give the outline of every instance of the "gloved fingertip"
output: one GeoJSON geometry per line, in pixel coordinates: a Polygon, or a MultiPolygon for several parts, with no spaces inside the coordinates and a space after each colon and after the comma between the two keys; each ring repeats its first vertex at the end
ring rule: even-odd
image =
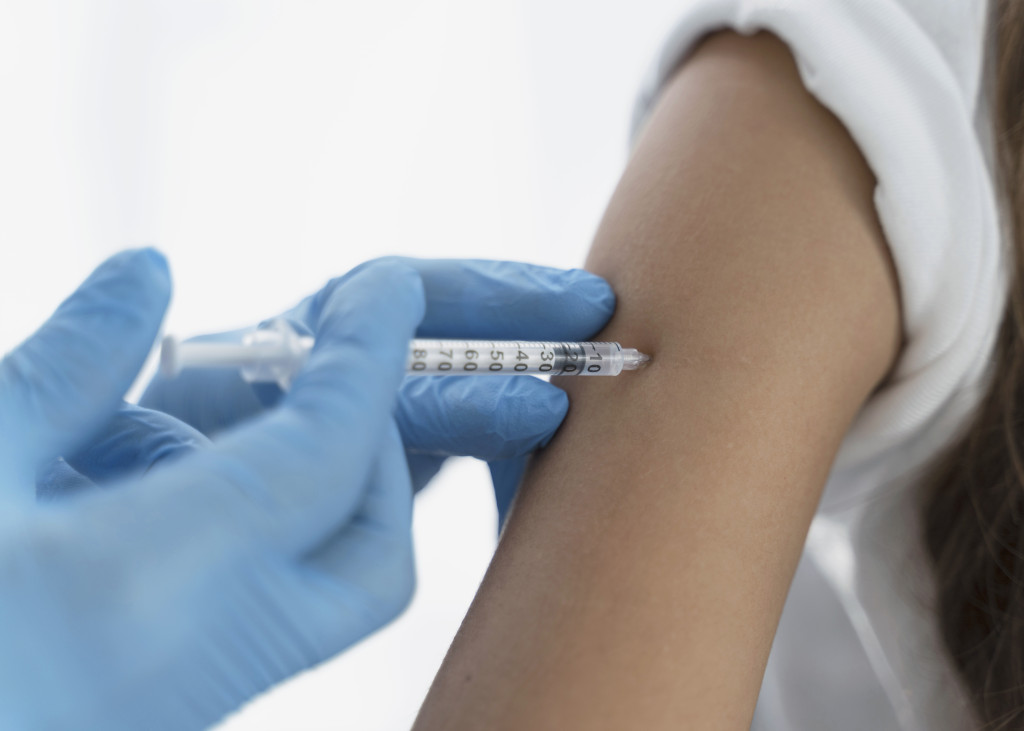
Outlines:
{"type": "Polygon", "coordinates": [[[167,258],[163,253],[154,247],[148,246],[133,250],[137,255],[148,261],[151,266],[158,270],[169,274],[169,267],[167,258]]]}
{"type": "Polygon", "coordinates": [[[113,255],[100,265],[98,272],[108,270],[115,272],[129,271],[136,277],[143,279],[147,290],[152,293],[169,295],[170,291],[171,277],[167,259],[160,251],[152,247],[125,250],[113,255]]]}
{"type": "Polygon", "coordinates": [[[610,314],[614,311],[616,303],[616,297],[610,285],[602,278],[588,271],[576,268],[565,271],[564,284],[569,291],[578,295],[588,303],[606,311],[610,314]]]}

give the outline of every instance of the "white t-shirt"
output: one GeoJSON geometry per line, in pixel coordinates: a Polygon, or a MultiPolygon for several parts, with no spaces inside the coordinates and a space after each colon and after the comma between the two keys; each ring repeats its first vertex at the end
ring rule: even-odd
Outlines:
{"type": "Polygon", "coordinates": [[[899,729],[929,731],[971,729],[967,702],[939,637],[933,607],[933,583],[921,541],[916,489],[918,470],[960,431],[986,388],[995,340],[1006,299],[1005,233],[996,209],[985,66],[990,47],[986,38],[987,3],[983,0],[688,0],[682,17],[659,56],[635,110],[634,136],[638,135],[662,85],[702,36],[725,27],[745,34],[767,29],[789,45],[806,88],[843,122],[878,179],[874,200],[900,279],[905,344],[892,377],[865,405],[843,442],[811,531],[774,643],[753,726],[759,731],[899,729]]]}

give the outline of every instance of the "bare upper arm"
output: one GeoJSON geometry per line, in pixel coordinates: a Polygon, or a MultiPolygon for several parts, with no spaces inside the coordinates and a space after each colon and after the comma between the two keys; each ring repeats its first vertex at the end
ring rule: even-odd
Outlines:
{"type": "Polygon", "coordinates": [[[568,419],[550,447],[534,461],[487,576],[426,702],[416,728],[748,728],[778,616],[837,446],[861,405],[891,367],[901,343],[897,283],[872,203],[874,178],[845,129],[803,89],[786,46],[766,33],[749,39],[727,33],[707,39],[666,87],[606,212],[588,260],[588,268],[610,280],[620,299],[616,316],[600,336],[654,354],[646,371],[609,378],[563,379],[572,403],[568,419]]]}

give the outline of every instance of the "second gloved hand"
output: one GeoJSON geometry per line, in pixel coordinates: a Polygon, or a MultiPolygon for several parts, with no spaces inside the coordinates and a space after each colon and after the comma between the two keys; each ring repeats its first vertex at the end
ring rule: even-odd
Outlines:
{"type": "Polygon", "coordinates": [[[0,681],[0,729],[185,729],[206,727],[270,685],[332,656],[384,624],[404,608],[415,586],[411,538],[411,488],[403,447],[392,415],[409,340],[424,311],[421,278],[410,268],[395,264],[370,267],[324,288],[307,313],[318,341],[308,363],[279,406],[209,442],[167,416],[117,405],[149,352],[169,296],[169,278],[163,259],[152,250],[120,253],[101,266],[35,335],[4,359],[0,368],[0,681]],[[60,500],[36,502],[36,471],[47,463],[60,500]],[[66,454],[81,481],[67,480],[69,469],[52,460],[66,454]]]}

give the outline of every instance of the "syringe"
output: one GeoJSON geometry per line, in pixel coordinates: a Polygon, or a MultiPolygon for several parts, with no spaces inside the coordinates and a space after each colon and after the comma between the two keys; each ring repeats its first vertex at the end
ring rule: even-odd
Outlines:
{"type": "MultiPolygon", "coordinates": [[[[636,370],[651,361],[649,356],[614,342],[566,342],[414,339],[410,341],[406,370],[409,375],[618,375],[625,370],[636,370]]],[[[280,318],[271,322],[267,328],[251,330],[238,342],[181,342],[172,336],[165,337],[161,348],[160,370],[165,377],[173,377],[186,368],[230,368],[239,370],[247,382],[275,382],[286,388],[307,359],[314,343],[313,337],[299,335],[286,320],[280,318]]]]}

